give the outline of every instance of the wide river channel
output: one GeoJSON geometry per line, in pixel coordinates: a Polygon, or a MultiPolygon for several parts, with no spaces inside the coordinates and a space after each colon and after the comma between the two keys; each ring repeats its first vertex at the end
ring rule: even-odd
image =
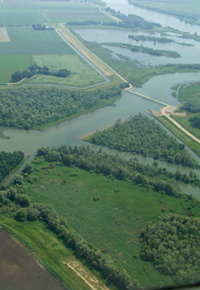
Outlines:
{"type": "MultiPolygon", "coordinates": [[[[122,97],[112,106],[103,108],[71,120],[67,121],[43,131],[31,130],[28,131],[10,128],[6,128],[3,132],[5,135],[10,137],[10,139],[0,139],[0,151],[12,152],[16,150],[21,150],[26,154],[34,155],[37,149],[43,146],[58,147],[65,144],[65,145],[69,146],[89,144],[79,139],[80,137],[112,125],[119,119],[123,120],[127,119],[130,115],[134,115],[140,112],[147,115],[148,114],[147,110],[151,109],[159,111],[162,106],[153,102],[149,101],[125,91],[123,91],[122,97]]],[[[191,82],[200,80],[200,73],[177,73],[175,74],[168,74],[151,78],[149,81],[140,88],[134,89],[135,91],[171,105],[177,105],[178,101],[172,97],[172,92],[171,87],[177,84],[191,82]]],[[[128,3],[128,0],[106,0],[107,4],[112,8],[119,10],[123,13],[129,11],[129,13],[135,13],[129,9],[139,10],[140,16],[148,20],[149,20],[146,16],[147,13],[145,9],[138,9],[128,3]],[[144,12],[142,16],[142,11],[144,12]]],[[[159,165],[173,171],[179,170],[184,173],[188,173],[192,170],[182,166],[174,165],[162,161],[158,161],[159,165]]],[[[178,183],[184,193],[192,194],[200,200],[199,188],[191,187],[193,186],[178,183]]],[[[126,158],[135,157],[128,153],[122,153],[111,150],[101,146],[89,145],[95,150],[101,148],[112,154],[117,154],[117,153],[126,158]]],[[[98,38],[101,32],[97,30],[95,33],[93,30],[89,36],[91,41],[97,41],[98,38]],[[91,40],[96,33],[96,39],[91,40]]],[[[138,157],[139,161],[148,164],[152,164],[154,160],[150,157],[145,158],[139,155],[138,157]]],[[[172,19],[177,23],[184,26],[184,24],[175,18],[158,13],[159,17],[158,19],[162,19],[162,17],[168,17],[168,19],[172,19]]],[[[191,151],[189,150],[193,157],[200,163],[200,158],[191,151]]],[[[190,28],[192,33],[194,28],[192,25],[186,24],[185,30],[190,28]]],[[[83,29],[82,32],[78,31],[83,38],[85,33],[83,29]]],[[[194,170],[200,178],[200,170],[194,170]]],[[[115,32],[119,42],[120,40],[118,36],[119,31],[115,32]]],[[[148,15],[154,14],[154,12],[148,11],[148,15]]],[[[173,21],[168,25],[172,26],[172,25],[173,21]]],[[[151,60],[151,55],[147,57],[151,60]]],[[[178,26],[174,25],[174,29],[178,26]]],[[[104,29],[104,33],[106,36],[106,32],[104,29]]]]}

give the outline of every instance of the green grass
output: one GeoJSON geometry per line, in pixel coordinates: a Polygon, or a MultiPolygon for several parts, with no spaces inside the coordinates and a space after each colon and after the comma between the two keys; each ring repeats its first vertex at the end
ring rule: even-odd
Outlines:
{"type": "Polygon", "coordinates": [[[15,25],[31,25],[41,23],[47,23],[50,21],[49,20],[44,13],[42,13],[39,9],[35,8],[22,8],[16,7],[10,8],[1,8],[0,14],[0,18],[1,18],[4,25],[4,26],[15,25]]]}
{"type": "Polygon", "coordinates": [[[1,43],[0,50],[0,55],[19,55],[48,54],[75,54],[74,50],[66,44],[56,32],[57,31],[35,31],[30,27],[8,27],[8,33],[11,39],[11,42],[1,43]]]}
{"type": "MultiPolygon", "coordinates": [[[[33,202],[47,203],[52,204],[59,214],[66,217],[69,224],[76,229],[78,233],[82,234],[85,239],[93,243],[99,248],[106,249],[106,253],[110,254],[118,266],[125,268],[132,277],[139,280],[142,285],[146,287],[157,287],[172,284],[172,279],[157,272],[150,263],[144,262],[142,260],[133,258],[134,254],[140,255],[140,244],[138,240],[142,228],[147,221],[157,221],[166,205],[166,213],[173,211],[180,214],[187,214],[182,206],[188,207],[190,202],[183,199],[178,199],[150,190],[145,189],[128,182],[116,180],[112,181],[101,174],[95,174],[75,168],[69,168],[57,165],[53,169],[47,170],[42,168],[50,164],[43,161],[40,165],[33,164],[40,170],[33,174],[39,177],[39,181],[32,184],[25,182],[28,187],[27,193],[33,202]],[[99,201],[92,201],[95,194],[99,197],[99,201]],[[77,176],[70,177],[70,173],[76,173],[77,176]],[[113,191],[118,188],[118,192],[113,191]],[[62,184],[65,179],[66,183],[62,184]]],[[[199,217],[199,207],[195,206],[192,210],[199,217]]],[[[41,157],[37,159],[44,160],[41,157]]]]}
{"type": "MultiPolygon", "coordinates": [[[[194,82],[196,83],[192,83],[186,84],[181,86],[178,93],[178,98],[181,103],[192,99],[198,96],[200,96],[200,82],[194,82]]],[[[176,85],[178,86],[171,88],[174,89],[176,92],[177,90],[177,88],[181,85],[176,85]]]]}
{"type": "Polygon", "coordinates": [[[162,117],[154,117],[159,121],[168,129],[183,142],[194,152],[199,156],[200,156],[200,148],[199,144],[194,141],[187,136],[178,128],[169,120],[164,116],[160,116],[162,117]]]}
{"type": "Polygon", "coordinates": [[[84,87],[95,84],[100,83],[106,80],[98,73],[87,63],[78,55],[72,55],[36,55],[32,56],[32,60],[40,66],[48,66],[50,70],[58,70],[63,68],[71,71],[70,75],[66,78],[61,78],[50,76],[41,75],[37,75],[30,79],[25,80],[24,83],[33,84],[57,84],[65,86],[84,87]]]}
{"type": "Polygon", "coordinates": [[[200,138],[200,131],[199,129],[192,126],[191,127],[191,122],[188,120],[192,117],[196,115],[197,114],[190,113],[186,111],[184,111],[188,114],[187,115],[186,117],[174,116],[171,117],[176,120],[179,124],[191,133],[198,138],[200,138]]]}
{"type": "Polygon", "coordinates": [[[54,272],[60,278],[65,281],[65,285],[67,289],[74,290],[90,290],[86,283],[83,282],[72,270],[62,263],[64,261],[69,258],[71,258],[73,254],[72,250],[69,249],[49,231],[45,227],[41,222],[27,222],[21,223],[10,218],[4,215],[0,215],[0,225],[6,226],[11,232],[15,236],[26,246],[31,249],[35,256],[39,258],[39,261],[43,261],[41,263],[54,272]]]}
{"type": "Polygon", "coordinates": [[[61,1],[45,1],[41,2],[34,2],[34,4],[42,10],[46,11],[47,14],[50,19],[55,23],[65,23],[73,21],[83,21],[88,20],[93,21],[93,20],[102,22],[107,21],[113,21],[113,19],[107,16],[103,13],[100,10],[97,6],[89,4],[90,3],[77,2],[65,1],[67,2],[61,1]]]}
{"type": "Polygon", "coordinates": [[[0,55],[0,84],[4,84],[8,82],[10,80],[11,76],[14,72],[18,70],[22,71],[28,68],[31,64],[32,63],[29,56],[27,55],[0,55]]]}

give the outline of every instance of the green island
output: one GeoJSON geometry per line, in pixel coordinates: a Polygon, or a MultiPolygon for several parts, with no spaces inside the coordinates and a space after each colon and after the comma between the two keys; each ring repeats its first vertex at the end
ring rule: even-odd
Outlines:
{"type": "MultiPolygon", "coordinates": [[[[120,103],[134,86],[140,87],[153,76],[179,72],[200,72],[200,64],[169,64],[147,67],[119,54],[117,59],[112,56],[112,51],[102,45],[115,46],[151,55],[179,58],[181,54],[172,50],[159,50],[117,42],[102,43],[85,41],[73,29],[84,28],[100,29],[132,33],[146,33],[140,36],[128,35],[133,39],[173,44],[168,33],[175,33],[177,37],[194,40],[194,47],[200,40],[198,33],[191,34],[150,22],[136,15],[127,15],[108,7],[100,0],[77,1],[5,0],[0,2],[0,141],[2,148],[0,154],[0,250],[2,276],[0,288],[5,289],[4,285],[22,290],[55,290],[59,289],[78,290],[135,290],[176,286],[199,282],[199,256],[200,199],[193,189],[200,190],[199,161],[190,155],[185,146],[189,146],[200,157],[199,145],[187,136],[163,115],[155,117],[184,142],[179,142],[152,118],[147,117],[138,111],[136,115],[124,114],[126,120],[121,121],[119,115],[124,107],[120,103]],[[87,129],[88,137],[82,138],[76,130],[77,118],[87,129]],[[100,129],[91,135],[90,125],[96,112],[100,114],[95,126],[100,129]],[[29,135],[37,137],[31,142],[41,145],[34,150],[28,148],[29,135]],[[137,154],[149,159],[151,163],[138,161],[137,154]],[[115,118],[106,119],[106,130],[102,119],[116,114],[115,118]],[[48,138],[59,139],[54,147],[48,138]],[[25,275],[20,280],[16,269],[25,275]],[[34,278],[28,273],[29,268],[33,269],[34,278]],[[51,131],[55,133],[44,135],[51,131]]],[[[175,85],[173,95],[182,102],[177,111],[188,116],[170,115],[199,139],[200,119],[199,82],[189,86],[175,85]]],[[[192,5],[186,21],[197,22],[198,5],[195,13],[192,5]]],[[[146,6],[146,1],[129,0],[134,4],[146,6]]],[[[179,42],[189,50],[192,44],[179,42]]],[[[182,7],[178,13],[185,20],[182,7]]],[[[178,5],[176,0],[172,6],[178,5]]]]}
{"type": "Polygon", "coordinates": [[[124,48],[129,50],[133,52],[140,52],[148,54],[155,56],[163,56],[176,58],[180,58],[181,56],[180,54],[175,51],[163,50],[153,49],[148,47],[138,46],[133,45],[129,44],[117,43],[103,43],[110,46],[124,48]]]}
{"type": "Polygon", "coordinates": [[[154,42],[169,43],[174,42],[174,40],[164,37],[156,37],[152,36],[138,35],[137,36],[133,35],[129,35],[128,37],[132,39],[138,41],[136,42],[141,41],[147,41],[154,42]]]}

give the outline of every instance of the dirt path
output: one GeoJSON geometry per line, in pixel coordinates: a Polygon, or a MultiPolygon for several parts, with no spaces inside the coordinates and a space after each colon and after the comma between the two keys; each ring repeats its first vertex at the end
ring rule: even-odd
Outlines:
{"type": "Polygon", "coordinates": [[[99,281],[96,276],[95,276],[86,268],[77,260],[75,258],[73,259],[68,260],[70,261],[64,262],[62,263],[66,265],[70,268],[88,285],[92,290],[110,290],[102,283],[104,282],[99,281]]]}

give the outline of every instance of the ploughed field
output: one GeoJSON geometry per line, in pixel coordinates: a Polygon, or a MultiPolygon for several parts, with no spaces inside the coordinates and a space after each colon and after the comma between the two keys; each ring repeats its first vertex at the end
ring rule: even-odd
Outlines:
{"type": "Polygon", "coordinates": [[[0,261],[1,259],[0,268],[1,277],[0,282],[0,289],[9,290],[27,290],[25,289],[33,290],[37,289],[38,290],[55,290],[59,289],[60,290],[65,289],[60,283],[45,267],[41,266],[30,252],[16,239],[10,234],[4,230],[0,228],[0,261]]]}

